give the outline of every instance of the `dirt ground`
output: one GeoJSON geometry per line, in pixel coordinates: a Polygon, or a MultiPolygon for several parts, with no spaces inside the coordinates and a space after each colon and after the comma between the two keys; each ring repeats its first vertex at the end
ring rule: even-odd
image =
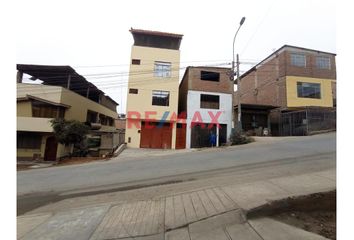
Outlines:
{"type": "Polygon", "coordinates": [[[336,191],[331,191],[329,192],[312,194],[310,195],[284,199],[285,200],[275,201],[253,212],[249,213],[249,217],[268,216],[285,223],[323,236],[330,239],[336,239],[336,191]]]}
{"type": "MultiPolygon", "coordinates": [[[[60,160],[59,162],[47,167],[53,167],[60,166],[71,165],[87,163],[97,161],[105,161],[109,159],[110,158],[96,157],[71,157],[73,158],[68,158],[60,160]]],[[[31,167],[33,166],[42,164],[40,163],[34,163],[32,164],[17,164],[17,171],[35,169],[31,167]]]]}
{"type": "Polygon", "coordinates": [[[308,212],[296,211],[291,212],[287,212],[272,216],[277,220],[281,221],[287,224],[292,225],[296,227],[301,228],[307,231],[316,233],[330,239],[336,239],[336,211],[316,211],[308,212]]]}
{"type": "Polygon", "coordinates": [[[59,161],[59,162],[56,166],[70,165],[77,164],[87,163],[97,161],[105,161],[109,159],[110,158],[96,157],[73,157],[71,158],[67,158],[59,161]]]}

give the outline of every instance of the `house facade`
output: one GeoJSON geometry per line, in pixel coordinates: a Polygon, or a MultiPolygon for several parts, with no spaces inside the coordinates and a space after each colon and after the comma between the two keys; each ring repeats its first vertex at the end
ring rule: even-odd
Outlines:
{"type": "MultiPolygon", "coordinates": [[[[241,122],[244,130],[253,130],[259,128],[267,128],[274,133],[281,134],[279,130],[282,124],[281,118],[283,113],[297,111],[302,111],[306,109],[314,109],[317,111],[323,111],[336,107],[336,69],[335,54],[321,51],[292,46],[284,45],[265,59],[242,75],[240,78],[241,108],[242,116],[241,122]]],[[[238,92],[236,92],[234,100],[235,114],[237,114],[238,92]]],[[[300,121],[306,122],[306,120],[297,119],[300,121]]]]}
{"type": "Polygon", "coordinates": [[[228,142],[232,127],[232,102],[233,84],[229,77],[230,69],[226,68],[208,67],[188,67],[179,86],[179,115],[185,117],[185,125],[180,124],[181,128],[185,127],[185,136],[186,138],[185,147],[189,148],[210,147],[209,137],[212,133],[216,135],[216,146],[220,146],[228,142]]]}
{"type": "Polygon", "coordinates": [[[126,125],[125,134],[125,140],[128,147],[137,148],[148,148],[175,149],[176,145],[176,119],[178,104],[178,93],[180,58],[180,46],[183,35],[170,33],[134,29],[129,30],[133,36],[134,42],[131,51],[131,58],[129,79],[128,84],[126,125]]]}
{"type": "Polygon", "coordinates": [[[75,70],[68,66],[19,65],[16,66],[18,71],[17,84],[17,160],[55,160],[65,156],[72,152],[72,146],[67,146],[57,143],[51,125],[50,120],[57,118],[61,118],[67,120],[75,120],[89,124],[93,129],[91,134],[106,135],[105,133],[114,133],[115,130],[114,121],[117,117],[116,107],[118,104],[91,83],[87,82],[83,77],[75,72],[75,70]],[[23,74],[26,74],[33,79],[41,80],[42,84],[23,83],[23,74]]]}

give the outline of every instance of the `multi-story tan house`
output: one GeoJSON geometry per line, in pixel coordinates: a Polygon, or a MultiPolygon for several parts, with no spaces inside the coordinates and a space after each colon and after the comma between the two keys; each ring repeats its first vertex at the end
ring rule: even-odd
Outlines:
{"type": "MultiPolygon", "coordinates": [[[[72,151],[72,146],[67,146],[57,143],[50,123],[50,119],[61,118],[68,120],[77,120],[92,125],[98,129],[97,135],[101,135],[104,133],[113,133],[115,129],[114,122],[117,117],[116,108],[118,104],[114,100],[107,96],[93,84],[85,80],[85,78],[75,72],[75,70],[69,66],[54,66],[32,65],[24,65],[20,64],[16,66],[18,71],[17,80],[17,156],[18,160],[55,160],[68,154],[72,151]],[[42,84],[22,83],[24,73],[31,77],[31,80],[41,80],[42,84]]],[[[108,140],[104,137],[103,142],[108,140]]]]}
{"type": "MultiPolygon", "coordinates": [[[[240,78],[240,93],[242,118],[241,120],[243,128],[246,131],[261,127],[271,129],[274,134],[288,135],[301,134],[306,134],[310,129],[303,129],[308,126],[309,116],[309,111],[305,112],[304,110],[312,109],[318,113],[323,112],[336,106],[336,69],[335,54],[316,50],[286,45],[285,45],[243,74],[240,78]],[[290,126],[296,129],[297,133],[284,129],[290,126]],[[287,114],[298,110],[298,116],[287,114]],[[304,111],[303,114],[299,112],[304,111]]],[[[234,105],[237,113],[238,95],[238,91],[234,95],[234,105]]],[[[316,118],[320,118],[321,114],[317,114],[316,118]]]]}
{"type": "Polygon", "coordinates": [[[161,32],[133,29],[129,30],[134,38],[134,43],[131,50],[131,60],[128,87],[126,125],[125,139],[128,147],[139,148],[170,148],[175,149],[176,137],[176,119],[178,104],[179,71],[180,67],[180,46],[183,35],[161,32]]]}

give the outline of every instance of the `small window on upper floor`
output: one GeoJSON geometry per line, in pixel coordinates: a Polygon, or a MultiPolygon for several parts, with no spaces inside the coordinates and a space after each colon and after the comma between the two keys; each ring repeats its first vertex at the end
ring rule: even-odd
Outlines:
{"type": "Polygon", "coordinates": [[[169,106],[169,100],[170,92],[168,91],[153,90],[152,93],[152,105],[163,106],[169,106]]]}
{"type": "Polygon", "coordinates": [[[200,96],[200,108],[213,109],[219,109],[219,97],[218,95],[214,95],[202,94],[200,96]]]}
{"type": "Polygon", "coordinates": [[[291,65],[301,67],[306,67],[306,56],[304,54],[292,53],[291,56],[291,65]]]}
{"type": "Polygon", "coordinates": [[[141,61],[140,59],[132,59],[132,65],[140,65],[141,61]]]}
{"type": "Polygon", "coordinates": [[[129,88],[129,94],[138,94],[138,89],[133,88],[129,88]]]}
{"type": "Polygon", "coordinates": [[[167,62],[155,62],[154,67],[154,76],[157,77],[171,77],[171,63],[167,62]]]}
{"type": "Polygon", "coordinates": [[[65,113],[65,109],[63,107],[51,105],[46,103],[44,103],[37,101],[32,101],[32,117],[41,118],[64,118],[65,113]]]}
{"type": "Polygon", "coordinates": [[[205,71],[201,71],[201,75],[200,79],[202,80],[209,81],[219,82],[220,80],[220,73],[216,72],[205,71]]]}
{"type": "Polygon", "coordinates": [[[320,57],[316,57],[316,67],[320,69],[329,69],[331,68],[330,63],[330,58],[328,57],[318,56],[320,57]]]}

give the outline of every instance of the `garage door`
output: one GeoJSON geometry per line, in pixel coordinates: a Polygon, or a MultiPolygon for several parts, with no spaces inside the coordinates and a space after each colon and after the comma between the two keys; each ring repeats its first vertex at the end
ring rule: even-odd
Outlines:
{"type": "Polygon", "coordinates": [[[211,132],[213,132],[215,135],[216,133],[216,125],[213,124],[209,127],[210,124],[206,123],[203,123],[202,125],[199,123],[192,123],[191,136],[191,148],[195,148],[210,147],[211,145],[210,141],[209,140],[211,132]]]}
{"type": "Polygon", "coordinates": [[[164,123],[162,124],[158,122],[144,122],[143,120],[141,128],[140,148],[144,148],[171,149],[172,139],[172,128],[171,128],[169,123],[164,123]]]}

